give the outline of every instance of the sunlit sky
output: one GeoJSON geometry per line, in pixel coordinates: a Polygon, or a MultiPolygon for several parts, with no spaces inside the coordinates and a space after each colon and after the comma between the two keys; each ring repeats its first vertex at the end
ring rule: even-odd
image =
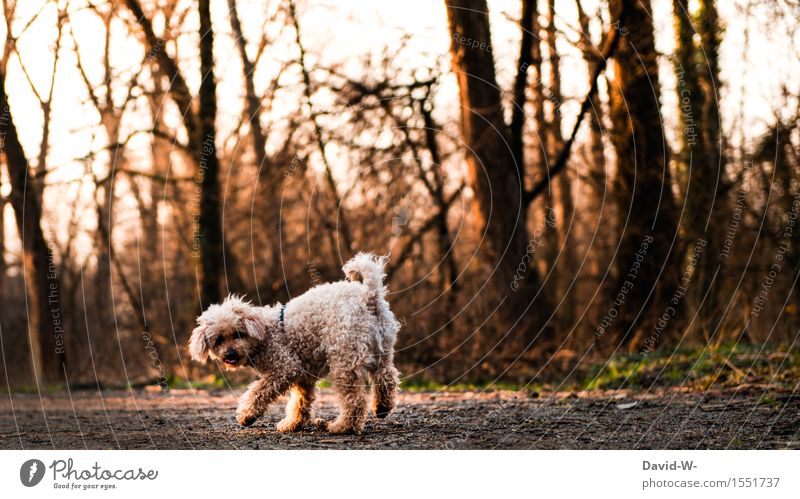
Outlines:
{"type": "MultiPolygon", "coordinates": [[[[438,61],[447,69],[449,40],[444,2],[436,0],[406,0],[402,2],[377,2],[373,0],[298,1],[304,40],[312,67],[341,66],[352,78],[370,78],[363,65],[364,55],[397,50],[404,36],[409,36],[405,50],[397,52],[394,62],[410,75],[418,68],[433,67],[438,61]]],[[[758,134],[773,120],[782,86],[787,86],[790,93],[800,94],[799,37],[790,38],[787,27],[774,24],[757,8],[745,17],[742,7],[746,0],[718,1],[726,28],[722,54],[722,75],[723,123],[730,129],[743,105],[747,133],[758,134]],[[749,50],[744,50],[745,37],[749,38],[749,50]]],[[[81,176],[85,168],[77,159],[107,144],[76,67],[72,40],[68,32],[64,35],[53,103],[51,147],[48,156],[48,168],[54,171],[50,179],[61,182],[81,176]]],[[[26,0],[17,7],[17,20],[11,29],[16,33],[41,9],[39,17],[19,40],[18,47],[22,60],[39,94],[48,94],[52,71],[56,10],[52,0],[26,0]]],[[[230,34],[226,0],[212,1],[212,15],[217,36],[216,52],[220,113],[218,121],[219,137],[226,137],[240,120],[243,94],[238,56],[230,34]]],[[[569,44],[579,36],[574,1],[557,1],[558,26],[569,40],[561,39],[564,127],[571,127],[579,102],[587,88],[584,63],[576,49],[569,44]]],[[[15,54],[9,60],[7,84],[13,115],[29,158],[37,158],[41,137],[42,113],[15,54]]],[[[492,26],[492,43],[500,84],[508,92],[515,74],[519,39],[517,23],[520,2],[509,0],[489,1],[492,26]]],[[[96,16],[82,8],[85,0],[71,0],[69,9],[83,61],[94,83],[101,83],[102,28],[96,16]]],[[[127,28],[118,22],[114,29],[112,63],[125,81],[130,75],[125,71],[137,68],[145,52],[136,36],[127,34],[127,28]]],[[[267,13],[276,10],[261,0],[240,0],[239,11],[253,54],[267,13]]],[[[297,57],[289,32],[264,55],[257,73],[257,83],[262,87],[283,61],[297,57]]],[[[670,0],[654,0],[654,18],[657,31],[657,50],[668,55],[674,46],[670,0]]],[[[192,39],[185,36],[181,44],[182,68],[193,91],[199,83],[199,65],[192,39]]],[[[674,130],[676,98],[669,90],[674,81],[671,67],[665,59],[662,63],[663,110],[667,124],[674,130]]],[[[442,87],[438,102],[441,122],[457,117],[458,112],[455,82],[450,78],[442,87]]],[[[151,120],[145,111],[126,114],[125,132],[148,129],[151,120]]],[[[271,117],[295,111],[297,95],[287,91],[273,106],[271,117]]],[[[146,137],[130,142],[131,158],[145,160],[146,137]]],[[[182,30],[196,30],[196,19],[190,15],[182,30]]],[[[175,114],[167,112],[168,124],[180,129],[175,114]]],[[[597,3],[593,0],[584,2],[586,11],[593,14],[597,3]]],[[[54,211],[56,201],[48,200],[48,211],[54,211]]],[[[599,39],[599,24],[591,35],[599,39]]],[[[786,14],[787,23],[799,16],[786,14]]]]}

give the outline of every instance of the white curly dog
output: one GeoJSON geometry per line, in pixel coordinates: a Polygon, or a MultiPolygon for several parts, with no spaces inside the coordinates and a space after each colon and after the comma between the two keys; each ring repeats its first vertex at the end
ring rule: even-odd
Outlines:
{"type": "Polygon", "coordinates": [[[260,375],[242,396],[237,411],[237,421],[247,427],[267,412],[268,404],[291,389],[291,398],[286,408],[286,417],[276,426],[280,432],[290,432],[314,424],[334,433],[360,433],[364,430],[368,411],[367,382],[373,385],[373,408],[377,417],[384,418],[394,407],[399,375],[393,364],[395,339],[400,326],[385,299],[387,289],[384,283],[386,258],[362,252],[342,266],[347,280],[319,285],[286,303],[263,307],[254,306],[238,297],[230,295],[223,303],[211,305],[198,319],[189,342],[189,352],[194,360],[204,363],[209,357],[231,369],[253,367],[260,375]],[[312,405],[315,395],[317,380],[327,378],[332,382],[339,396],[341,414],[331,424],[314,418],[312,405]]]}

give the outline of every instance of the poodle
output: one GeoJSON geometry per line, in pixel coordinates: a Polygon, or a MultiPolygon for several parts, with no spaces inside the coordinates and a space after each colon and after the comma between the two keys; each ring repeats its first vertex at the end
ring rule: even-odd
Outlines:
{"type": "Polygon", "coordinates": [[[287,303],[264,307],[254,306],[237,296],[230,295],[220,304],[211,305],[198,319],[189,341],[189,353],[194,360],[204,363],[210,358],[230,369],[253,367],[260,376],[241,397],[237,411],[237,421],[244,426],[252,425],[276,398],[291,390],[291,397],[286,409],[286,417],[276,425],[279,432],[296,431],[313,424],[334,433],[361,433],[364,429],[368,411],[367,382],[373,385],[373,411],[378,418],[385,418],[394,407],[399,375],[393,364],[395,340],[400,326],[386,301],[385,268],[387,257],[377,257],[368,253],[360,253],[342,266],[347,280],[318,285],[287,303]],[[330,423],[314,417],[312,405],[315,397],[316,383],[322,377],[331,381],[339,397],[340,411],[338,418],[330,423]]]}

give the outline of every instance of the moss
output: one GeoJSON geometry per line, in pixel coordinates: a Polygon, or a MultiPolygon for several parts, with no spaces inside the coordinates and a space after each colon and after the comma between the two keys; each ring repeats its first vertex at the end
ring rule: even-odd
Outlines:
{"type": "Polygon", "coordinates": [[[785,404],[775,399],[772,395],[765,394],[760,397],[758,403],[760,405],[765,405],[770,407],[774,407],[776,408],[781,407],[785,404]]]}

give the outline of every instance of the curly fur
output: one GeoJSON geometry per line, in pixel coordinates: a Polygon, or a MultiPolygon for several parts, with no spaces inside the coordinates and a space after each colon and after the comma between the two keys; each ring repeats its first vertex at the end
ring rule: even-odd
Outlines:
{"type": "Polygon", "coordinates": [[[386,258],[361,252],[343,266],[347,280],[319,285],[285,304],[283,326],[279,323],[281,304],[265,307],[257,307],[232,294],[223,303],[210,306],[199,318],[189,341],[189,352],[194,360],[205,362],[209,357],[231,368],[253,367],[259,375],[240,400],[236,415],[240,425],[249,426],[265,413],[269,404],[282,394],[291,391],[291,397],[286,409],[286,417],[276,426],[280,432],[295,431],[309,424],[316,424],[334,433],[362,433],[367,419],[368,397],[365,388],[370,381],[373,386],[373,409],[377,417],[386,417],[394,407],[399,375],[393,364],[395,339],[400,326],[385,299],[387,290],[384,284],[386,258]],[[317,380],[327,378],[333,383],[340,400],[340,414],[334,422],[315,420],[312,407],[317,380]]]}

